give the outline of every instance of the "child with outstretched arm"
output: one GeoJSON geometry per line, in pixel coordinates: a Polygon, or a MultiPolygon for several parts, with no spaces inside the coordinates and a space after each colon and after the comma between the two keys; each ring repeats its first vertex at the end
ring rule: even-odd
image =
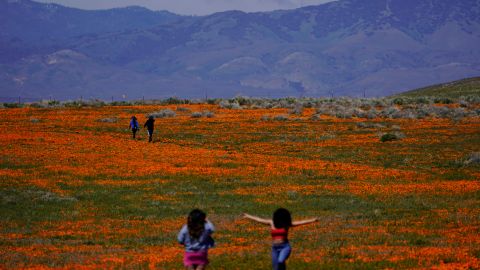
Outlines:
{"type": "Polygon", "coordinates": [[[265,219],[255,216],[244,213],[244,217],[262,224],[270,226],[271,230],[272,242],[272,249],[271,253],[272,257],[272,265],[274,270],[282,270],[286,269],[286,262],[291,252],[291,247],[288,240],[288,232],[291,227],[293,227],[310,224],[318,221],[318,218],[306,219],[308,220],[292,221],[290,212],[284,208],[278,208],[273,214],[272,219],[265,219]]]}

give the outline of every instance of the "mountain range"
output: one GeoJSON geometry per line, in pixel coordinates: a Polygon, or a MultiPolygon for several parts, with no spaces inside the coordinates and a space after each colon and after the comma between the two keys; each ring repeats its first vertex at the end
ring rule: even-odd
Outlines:
{"type": "Polygon", "coordinates": [[[0,97],[19,97],[73,99],[81,97],[107,99],[120,97],[128,99],[178,97],[188,98],[227,97],[238,95],[270,97],[295,96],[384,96],[432,84],[480,75],[480,0],[342,0],[291,10],[251,13],[236,11],[221,12],[206,16],[182,16],[163,11],[153,11],[139,7],[132,7],[94,11],[81,10],[53,4],[43,4],[28,0],[0,0],[0,97]]]}

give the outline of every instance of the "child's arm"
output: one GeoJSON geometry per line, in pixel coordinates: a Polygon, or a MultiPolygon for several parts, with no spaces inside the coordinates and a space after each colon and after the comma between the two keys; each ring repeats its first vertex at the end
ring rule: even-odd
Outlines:
{"type": "Polygon", "coordinates": [[[272,225],[272,220],[268,219],[265,219],[255,216],[244,213],[243,216],[244,217],[251,220],[267,225],[272,225]]]}
{"type": "Polygon", "coordinates": [[[178,243],[183,245],[184,243],[185,245],[186,235],[187,237],[188,230],[187,226],[183,226],[178,235],[177,234],[177,239],[178,243]]]}
{"type": "Polygon", "coordinates": [[[210,234],[214,232],[215,230],[215,226],[209,221],[211,220],[206,219],[205,227],[210,233],[210,234]]]}
{"type": "Polygon", "coordinates": [[[318,218],[312,218],[314,219],[310,219],[297,221],[292,222],[292,227],[298,226],[305,225],[319,221],[318,220],[318,218]]]}

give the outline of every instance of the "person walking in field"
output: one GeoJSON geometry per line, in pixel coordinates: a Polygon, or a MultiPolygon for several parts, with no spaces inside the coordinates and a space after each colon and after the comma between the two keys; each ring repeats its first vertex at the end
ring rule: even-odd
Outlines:
{"type": "Polygon", "coordinates": [[[134,116],[132,116],[130,122],[129,129],[131,129],[133,137],[134,140],[136,136],[136,133],[139,129],[139,124],[137,118],[134,116]]]}
{"type": "Polygon", "coordinates": [[[273,219],[265,219],[255,216],[244,213],[244,217],[262,224],[270,226],[271,230],[272,242],[272,248],[271,252],[272,260],[272,266],[274,270],[282,270],[286,269],[286,262],[291,252],[291,247],[288,240],[288,232],[291,227],[295,227],[312,223],[319,221],[317,218],[310,219],[297,221],[292,221],[291,214],[287,209],[283,208],[278,208],[273,214],[273,219]]]}
{"type": "Polygon", "coordinates": [[[147,127],[147,131],[149,136],[149,142],[152,142],[152,140],[154,129],[154,124],[155,120],[153,116],[149,116],[149,117],[145,124],[144,123],[144,127],[147,127]]]}
{"type": "Polygon", "coordinates": [[[198,209],[194,209],[189,213],[186,224],[182,227],[177,237],[179,243],[185,246],[184,260],[183,261],[184,265],[187,270],[201,270],[205,269],[209,262],[208,259],[208,249],[214,246],[214,241],[211,236],[215,229],[212,223],[206,218],[206,214],[202,211],[198,209]]]}

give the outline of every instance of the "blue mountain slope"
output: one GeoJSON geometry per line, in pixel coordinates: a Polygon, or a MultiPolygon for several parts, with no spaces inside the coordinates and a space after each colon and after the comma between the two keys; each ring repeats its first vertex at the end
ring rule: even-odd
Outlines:
{"type": "MultiPolygon", "coordinates": [[[[181,17],[165,11],[154,12],[144,8],[136,7],[95,11],[88,11],[64,7],[56,4],[43,4],[27,0],[0,0],[0,22],[1,30],[2,48],[18,47],[19,42],[24,47],[28,47],[30,51],[35,51],[34,49],[44,48],[38,52],[51,51],[54,49],[60,49],[66,47],[66,41],[88,34],[94,36],[111,32],[118,32],[130,30],[150,28],[156,25],[173,22],[181,17]]],[[[10,58],[16,58],[10,55],[10,58]]],[[[0,60],[5,61],[3,57],[0,60]]]]}
{"type": "Polygon", "coordinates": [[[480,0],[451,1],[447,0],[342,0],[293,10],[258,13],[247,13],[236,11],[223,12],[201,17],[184,17],[138,8],[131,8],[102,11],[86,11],[36,3],[25,0],[11,1],[0,0],[0,12],[9,15],[0,17],[0,25],[6,29],[0,36],[0,53],[5,87],[0,88],[6,92],[18,91],[30,95],[44,95],[45,89],[65,98],[68,79],[49,76],[56,64],[44,65],[45,59],[59,51],[68,50],[83,56],[89,61],[70,62],[62,67],[64,74],[73,74],[90,81],[75,92],[95,90],[101,98],[120,88],[132,96],[137,95],[141,88],[142,95],[166,96],[180,93],[187,97],[197,96],[199,87],[224,96],[231,96],[240,93],[254,95],[301,95],[324,96],[333,91],[338,95],[362,95],[365,89],[370,96],[389,95],[396,92],[444,81],[480,75],[480,0]],[[36,25],[44,27],[43,35],[35,34],[39,30],[20,17],[33,17],[36,25]],[[117,74],[130,74],[131,78],[119,84],[117,74]],[[29,72],[28,64],[42,62],[37,69],[29,72]],[[87,75],[95,71],[104,74],[103,78],[87,75]]]}

